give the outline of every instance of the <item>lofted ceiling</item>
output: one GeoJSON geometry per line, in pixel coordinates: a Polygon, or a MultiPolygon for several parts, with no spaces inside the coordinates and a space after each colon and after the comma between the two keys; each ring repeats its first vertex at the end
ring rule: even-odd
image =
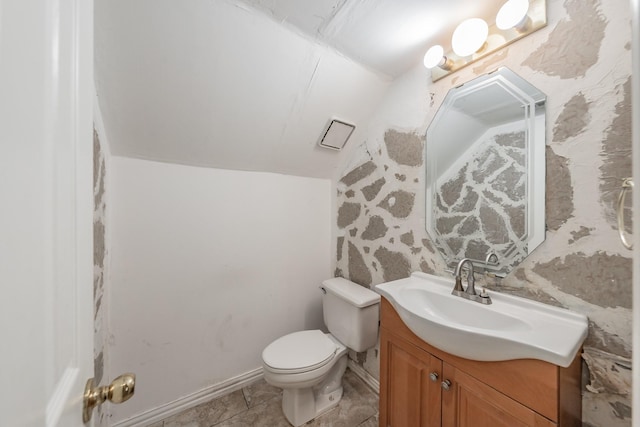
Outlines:
{"type": "Polygon", "coordinates": [[[491,21],[503,0],[451,0],[184,0],[95,0],[95,81],[98,101],[112,154],[145,159],[216,168],[263,171],[331,179],[350,151],[365,139],[368,121],[393,79],[421,63],[424,52],[431,44],[438,42],[446,46],[455,26],[464,18],[479,16],[491,21]],[[356,129],[346,148],[339,152],[317,147],[318,140],[331,117],[355,123],[356,129]]]}
{"type": "Polygon", "coordinates": [[[421,63],[424,53],[432,44],[440,44],[448,50],[452,33],[461,21],[468,18],[479,17],[490,23],[494,22],[497,11],[506,0],[447,0],[243,0],[239,0],[263,11],[277,21],[293,26],[308,36],[331,46],[351,58],[372,69],[392,77],[398,77],[415,65],[421,63]]]}

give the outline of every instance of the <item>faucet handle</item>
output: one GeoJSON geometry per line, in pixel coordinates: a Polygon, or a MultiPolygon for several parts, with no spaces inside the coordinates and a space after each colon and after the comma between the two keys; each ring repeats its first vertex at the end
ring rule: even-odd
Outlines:
{"type": "Polygon", "coordinates": [[[481,292],[478,297],[480,298],[477,301],[483,304],[488,305],[492,304],[492,302],[491,298],[484,287],[483,287],[481,292]]]}

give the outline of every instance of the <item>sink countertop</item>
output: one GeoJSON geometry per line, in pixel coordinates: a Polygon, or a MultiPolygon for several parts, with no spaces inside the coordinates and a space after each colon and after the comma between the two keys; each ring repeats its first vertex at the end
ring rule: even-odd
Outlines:
{"type": "Polygon", "coordinates": [[[497,361],[519,359],[537,359],[568,368],[587,337],[588,323],[586,315],[534,301],[493,291],[488,291],[493,304],[483,305],[451,294],[455,280],[417,272],[407,278],[377,285],[374,289],[391,303],[409,329],[426,342],[453,355],[477,361],[497,361]]]}

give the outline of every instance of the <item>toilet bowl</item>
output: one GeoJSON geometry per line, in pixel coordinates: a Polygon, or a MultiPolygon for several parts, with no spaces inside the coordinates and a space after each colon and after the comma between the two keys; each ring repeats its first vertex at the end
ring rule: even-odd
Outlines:
{"type": "Polygon", "coordinates": [[[359,352],[374,347],[377,341],[380,296],[368,289],[342,278],[336,278],[322,282],[324,319],[330,333],[325,333],[320,330],[309,330],[291,333],[275,340],[265,348],[262,354],[262,363],[265,380],[270,384],[283,389],[283,397],[282,406],[284,415],[291,424],[298,427],[336,406],[342,397],[342,377],[346,369],[348,348],[359,352]]]}
{"type": "Polygon", "coordinates": [[[295,426],[299,426],[331,409],[339,403],[343,391],[341,380],[347,365],[347,347],[343,345],[334,337],[319,330],[310,330],[293,333],[280,338],[267,346],[263,352],[263,370],[265,379],[269,384],[283,389],[283,411],[287,419],[295,426]]]}

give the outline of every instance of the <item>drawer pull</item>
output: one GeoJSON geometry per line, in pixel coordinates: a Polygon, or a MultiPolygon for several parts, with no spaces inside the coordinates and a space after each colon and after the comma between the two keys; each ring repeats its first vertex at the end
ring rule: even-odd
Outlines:
{"type": "Polygon", "coordinates": [[[451,382],[448,380],[444,380],[441,384],[442,389],[446,391],[449,391],[451,386],[451,382]]]}

